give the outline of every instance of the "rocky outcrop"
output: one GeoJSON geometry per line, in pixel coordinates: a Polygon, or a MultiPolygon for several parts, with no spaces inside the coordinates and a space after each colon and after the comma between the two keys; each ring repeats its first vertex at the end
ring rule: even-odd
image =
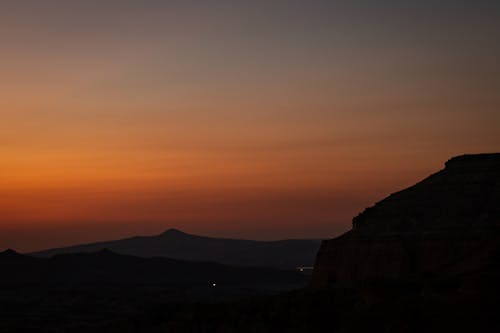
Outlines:
{"type": "Polygon", "coordinates": [[[489,276],[489,272],[498,273],[498,265],[500,236],[500,154],[460,155],[448,161],[443,169],[411,187],[393,194],[364,211],[353,219],[353,226],[352,230],[337,238],[323,242],[317,256],[313,277],[313,286],[320,287],[335,285],[342,286],[356,286],[375,281],[420,281],[428,279],[450,278],[471,281],[470,277],[489,276]]]}

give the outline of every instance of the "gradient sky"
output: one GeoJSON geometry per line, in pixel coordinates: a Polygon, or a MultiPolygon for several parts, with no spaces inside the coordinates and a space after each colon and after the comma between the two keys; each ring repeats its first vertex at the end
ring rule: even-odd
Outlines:
{"type": "Polygon", "coordinates": [[[497,1],[314,1],[164,1],[145,0],[17,1],[0,2],[0,248],[12,247],[23,251],[140,234],[155,234],[172,227],[199,234],[262,239],[297,237],[331,238],[350,227],[351,218],[367,206],[443,167],[444,161],[456,154],[500,151],[500,6],[497,1]]]}

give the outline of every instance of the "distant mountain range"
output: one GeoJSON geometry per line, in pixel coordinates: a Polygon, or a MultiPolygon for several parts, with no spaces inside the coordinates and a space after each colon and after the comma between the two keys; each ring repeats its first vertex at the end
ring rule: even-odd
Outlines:
{"type": "Polygon", "coordinates": [[[61,254],[95,252],[104,249],[108,249],[119,254],[136,256],[145,258],[162,257],[185,260],[206,261],[235,266],[270,267],[282,269],[294,269],[300,266],[313,266],[316,255],[320,245],[320,240],[308,239],[299,239],[272,241],[260,241],[207,237],[188,234],[176,229],[170,229],[159,235],[155,236],[139,236],[123,239],[51,249],[38,252],[31,254],[37,257],[50,257],[61,254]]]}

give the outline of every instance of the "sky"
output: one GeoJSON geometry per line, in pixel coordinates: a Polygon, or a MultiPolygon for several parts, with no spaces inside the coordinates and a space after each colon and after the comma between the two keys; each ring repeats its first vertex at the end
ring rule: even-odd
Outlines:
{"type": "Polygon", "coordinates": [[[389,194],[413,184],[443,167],[445,161],[456,154],[500,151],[500,5],[495,1],[393,1],[318,1],[129,0],[13,1],[0,2],[0,247],[28,251],[83,242],[159,233],[172,227],[196,234],[257,239],[331,238],[349,229],[352,217],[389,194]]]}

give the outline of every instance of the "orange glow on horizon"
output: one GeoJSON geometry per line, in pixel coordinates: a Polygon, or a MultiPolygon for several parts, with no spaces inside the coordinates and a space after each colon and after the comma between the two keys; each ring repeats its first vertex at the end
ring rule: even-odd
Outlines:
{"type": "Polygon", "coordinates": [[[196,233],[252,238],[329,237],[349,228],[352,216],[386,195],[410,185],[442,167],[446,159],[459,154],[499,151],[500,144],[500,80],[498,22],[491,9],[476,15],[436,4],[431,9],[417,2],[408,3],[414,10],[376,3],[385,10],[362,10],[346,1],[281,6],[274,2],[254,1],[250,4],[215,1],[211,4],[176,1],[159,2],[146,0],[113,7],[108,2],[76,2],[5,4],[0,14],[1,73],[0,86],[0,247],[31,249],[149,232],[154,233],[173,226],[196,233]]]}

